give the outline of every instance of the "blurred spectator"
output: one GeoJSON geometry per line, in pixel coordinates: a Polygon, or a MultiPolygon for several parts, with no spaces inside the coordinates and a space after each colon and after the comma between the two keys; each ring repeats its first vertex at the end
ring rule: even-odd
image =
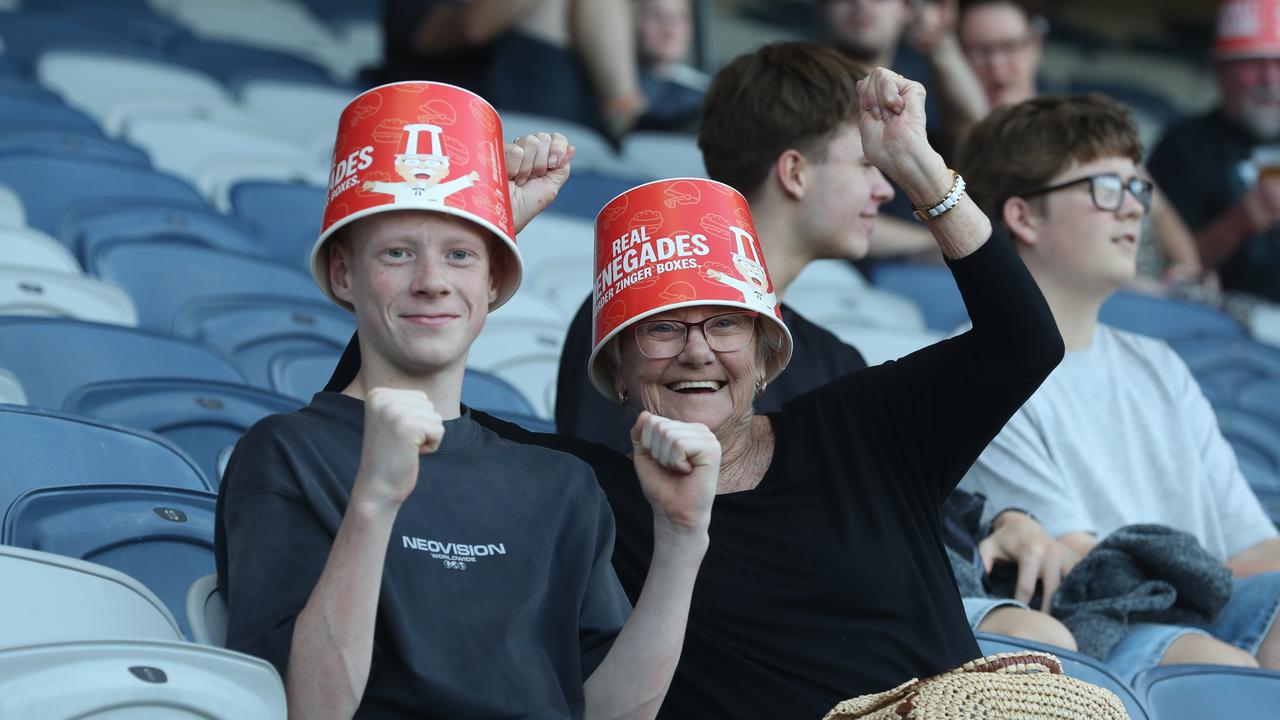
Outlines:
{"type": "MultiPolygon", "coordinates": [[[[1035,15],[1025,0],[961,0],[957,34],[964,53],[980,82],[992,108],[1015,104],[1037,95],[1037,75],[1042,56],[1044,32],[1047,24],[1042,17],[1035,15]]],[[[1192,234],[1169,201],[1157,188],[1150,216],[1150,232],[1144,232],[1144,240],[1153,239],[1159,250],[1150,254],[1163,256],[1153,262],[1140,262],[1139,272],[1174,282],[1200,281],[1204,271],[1192,234]]]]}
{"type": "Polygon", "coordinates": [[[1221,9],[1214,55],[1221,104],[1206,114],[1182,122],[1169,129],[1153,153],[1148,167],[1195,233],[1195,239],[1205,266],[1218,269],[1224,289],[1254,294],[1280,302],[1280,174],[1274,173],[1275,144],[1280,143],[1280,4],[1276,0],[1227,1],[1221,9]]]}
{"type": "Polygon", "coordinates": [[[1100,324],[1098,314],[1104,300],[1134,277],[1136,248],[1142,218],[1150,206],[1151,185],[1140,177],[1141,143],[1126,109],[1102,96],[1040,97],[998,110],[974,127],[957,161],[978,204],[1005,232],[1044,293],[1067,348],[1067,356],[985,450],[960,485],[989,498],[991,508],[1021,507],[1037,516],[1051,535],[1081,558],[1118,529],[1137,524],[1161,524],[1189,534],[1239,578],[1218,621],[1201,626],[1140,624],[1103,657],[1128,678],[1157,662],[1207,662],[1280,668],[1280,631],[1273,627],[1280,591],[1280,537],[1241,474],[1233,452],[1219,430],[1214,412],[1183,362],[1165,343],[1100,324]]]}
{"type": "Polygon", "coordinates": [[[631,11],[625,0],[384,0],[385,82],[404,80],[434,80],[456,84],[478,93],[500,109],[562,118],[591,126],[617,142],[642,115],[645,104],[639,85],[631,11]]]}
{"type": "MultiPolygon", "coordinates": [[[[930,141],[945,157],[970,125],[983,117],[988,109],[982,89],[963,57],[953,31],[956,12],[956,0],[815,0],[815,9],[831,46],[868,67],[885,66],[925,85],[929,93],[926,101],[930,141]]],[[[909,256],[941,262],[930,234],[914,220],[905,193],[899,192],[882,209],[882,217],[870,243],[869,257],[879,259],[909,256]]],[[[857,263],[860,269],[869,273],[870,260],[857,263]]]]}
{"type": "Polygon", "coordinates": [[[710,77],[686,63],[693,36],[693,16],[690,0],[635,0],[637,43],[640,61],[640,86],[648,102],[648,108],[638,124],[645,129],[693,129],[705,93],[710,81],[710,77]]]}

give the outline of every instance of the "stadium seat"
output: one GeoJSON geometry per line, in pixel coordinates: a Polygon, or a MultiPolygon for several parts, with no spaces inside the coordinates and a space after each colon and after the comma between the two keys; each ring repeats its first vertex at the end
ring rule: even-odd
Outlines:
{"type": "Polygon", "coordinates": [[[567,182],[561,189],[556,199],[548,209],[552,213],[563,214],[584,219],[594,223],[596,216],[605,205],[620,194],[646,182],[646,179],[626,176],[605,174],[594,170],[574,170],[573,182],[567,182]]]}
{"type": "Polygon", "coordinates": [[[286,135],[294,142],[301,143],[314,150],[327,152],[332,146],[340,115],[350,101],[357,95],[356,91],[312,83],[302,83],[283,80],[263,79],[244,82],[240,92],[242,106],[266,126],[286,135]]]}
{"type": "Polygon", "coordinates": [[[64,406],[65,411],[124,426],[150,431],[169,440],[189,454],[216,485],[218,477],[217,458],[222,449],[237,442],[242,434],[254,423],[269,414],[290,412],[298,408],[301,403],[266,391],[241,385],[206,381],[156,378],[105,382],[87,385],[72,392],[64,406]]]}
{"type": "Polygon", "coordinates": [[[909,330],[867,326],[860,321],[829,317],[822,320],[813,320],[837,336],[840,340],[857,348],[869,365],[877,365],[890,360],[895,360],[944,339],[944,334],[929,330],[909,330]]]}
{"type": "Polygon", "coordinates": [[[8,371],[0,368],[0,404],[21,405],[27,405],[26,395],[22,385],[14,375],[8,371]]]}
{"type": "Polygon", "coordinates": [[[826,260],[810,263],[786,290],[785,302],[807,318],[819,324],[829,320],[892,330],[923,332],[926,328],[924,315],[913,300],[884,289],[869,286],[848,263],[837,260],[826,260]]]}
{"type": "Polygon", "coordinates": [[[871,280],[875,286],[913,300],[923,313],[926,327],[937,332],[949,333],[968,322],[968,315],[961,296],[950,271],[943,267],[905,263],[880,263],[873,269],[871,280]]]}
{"type": "Polygon", "coordinates": [[[100,247],[96,255],[86,259],[86,270],[121,285],[131,294],[139,309],[140,327],[171,333],[193,315],[204,315],[207,306],[229,297],[242,298],[249,295],[267,301],[274,297],[328,302],[307,274],[265,260],[235,255],[206,247],[150,241],[110,243],[100,247]]]}
{"type": "Polygon", "coordinates": [[[54,234],[62,214],[92,205],[99,207],[108,203],[121,205],[136,201],[167,202],[179,207],[208,208],[207,204],[193,187],[177,178],[140,168],[65,158],[24,156],[0,157],[0,183],[9,186],[21,199],[29,226],[54,234]]]}
{"type": "Polygon", "coordinates": [[[1159,720],[1201,720],[1205,718],[1257,718],[1274,717],[1280,702],[1280,674],[1274,671],[1214,665],[1171,665],[1155,667],[1142,672],[1134,680],[1135,689],[1152,715],[1159,720]]]}
{"type": "MultiPolygon", "coordinates": [[[[601,134],[591,128],[562,119],[499,109],[504,139],[511,140],[525,135],[543,132],[559,132],[564,134],[576,148],[574,159],[575,183],[566,183],[560,196],[573,185],[598,174],[608,177],[641,178],[603,199],[590,214],[591,220],[606,202],[621,192],[652,178],[645,170],[634,167],[615,152],[601,134]]],[[[666,172],[660,177],[670,177],[666,172]]]]}
{"type": "Polygon", "coordinates": [[[533,405],[539,417],[546,418],[553,417],[559,358],[564,338],[564,330],[557,324],[536,324],[527,320],[504,318],[500,309],[486,321],[484,330],[472,345],[468,358],[468,366],[497,375],[517,388],[533,405]]]}
{"type": "Polygon", "coordinates": [[[1239,407],[1220,407],[1215,410],[1220,430],[1235,452],[1245,475],[1255,489],[1274,492],[1280,492],[1280,460],[1280,425],[1239,407]],[[1252,474],[1248,471],[1257,468],[1262,472],[1252,474]]]}
{"type": "Polygon", "coordinates": [[[1103,304],[1100,313],[1100,321],[1124,330],[1168,340],[1203,338],[1216,338],[1222,340],[1242,339],[1246,337],[1244,328],[1233,318],[1208,306],[1177,300],[1122,291],[1114,294],[1103,304]]]}
{"type": "Polygon", "coordinates": [[[123,132],[125,138],[148,151],[156,168],[177,175],[202,187],[207,191],[216,184],[207,179],[212,176],[224,183],[226,171],[242,165],[252,167],[267,165],[278,168],[291,177],[327,180],[329,167],[320,157],[300,145],[254,129],[229,125],[218,121],[195,117],[169,116],[138,117],[126,125],[123,132]]]}
{"type": "MultiPolygon", "coordinates": [[[[695,136],[661,132],[647,132],[642,131],[628,135],[623,148],[622,161],[632,174],[649,176],[657,178],[706,178],[707,176],[700,149],[695,136]]],[[[570,135],[570,141],[576,142],[570,135]]]]}
{"type": "Polygon", "coordinates": [[[8,128],[27,130],[34,129],[59,130],[84,134],[101,134],[98,124],[94,119],[79,111],[65,105],[60,100],[51,101],[30,97],[17,96],[7,93],[0,96],[0,126],[8,128]]]}
{"type": "Polygon", "coordinates": [[[270,389],[270,366],[278,355],[299,350],[315,350],[326,353],[342,351],[355,329],[354,316],[326,301],[299,300],[290,298],[248,295],[217,298],[204,303],[195,311],[185,313],[173,327],[175,333],[201,342],[220,351],[240,368],[253,386],[270,389]]]}
{"type": "Polygon", "coordinates": [[[110,381],[155,378],[186,378],[243,384],[244,377],[228,360],[214,351],[191,341],[131,328],[70,320],[22,317],[18,318],[0,318],[0,366],[12,372],[22,384],[32,405],[45,408],[61,408],[73,392],[86,385],[110,381]]]}
{"type": "Polygon", "coordinates": [[[342,353],[342,348],[329,349],[315,347],[290,349],[280,353],[273,357],[268,367],[268,386],[275,392],[307,403],[311,402],[314,394],[322,391],[327,384],[342,353]]]}
{"type": "Polygon", "coordinates": [[[332,31],[300,5],[284,2],[263,2],[223,0],[214,4],[203,0],[165,0],[156,8],[200,37],[277,50],[317,60],[344,77],[353,73],[335,50],[340,45],[332,31]]]}
{"type": "Polygon", "coordinates": [[[1208,394],[1216,395],[1228,403],[1233,399],[1240,385],[1250,380],[1264,378],[1280,378],[1280,349],[1244,338],[1231,340],[1201,338],[1185,340],[1173,340],[1169,344],[1180,356],[1208,394]]]}
{"type": "Polygon", "coordinates": [[[98,132],[77,131],[62,129],[30,129],[12,128],[0,133],[0,155],[35,155],[72,158],[148,168],[150,164],[147,154],[137,147],[105,138],[98,132]]]}
{"type": "Polygon", "coordinates": [[[173,117],[197,118],[203,121],[233,128],[243,128],[251,132],[260,132],[264,129],[257,120],[231,101],[224,98],[189,96],[152,95],[151,94],[122,96],[112,101],[105,114],[99,120],[104,133],[112,137],[127,136],[127,130],[134,122],[148,118],[164,116],[173,117]]]}
{"type": "Polygon", "coordinates": [[[26,224],[25,213],[21,201],[15,193],[7,187],[0,185],[0,226],[21,227],[26,224]]]}
{"type": "Polygon", "coordinates": [[[264,660],[226,650],[189,643],[141,641],[80,641],[0,650],[0,716],[18,718],[163,718],[174,720],[285,720],[286,700],[282,681],[273,667],[264,660]]]}
{"type": "Polygon", "coordinates": [[[1274,377],[1247,381],[1239,389],[1236,404],[1239,408],[1269,420],[1276,428],[1280,429],[1280,378],[1274,377]]]}
{"type": "Polygon", "coordinates": [[[61,270],[54,271],[31,267],[11,267],[0,264],[0,315],[16,315],[67,318],[128,326],[136,325],[138,319],[134,304],[123,290],[112,284],[88,277],[70,274],[61,270]]]}
{"type": "Polygon", "coordinates": [[[194,38],[177,42],[169,51],[169,56],[173,61],[215,77],[234,90],[250,80],[258,79],[281,78],[296,82],[333,83],[333,78],[326,67],[297,55],[237,43],[194,38]]]}
{"type": "Polygon", "coordinates": [[[62,13],[25,11],[0,13],[0,40],[3,44],[5,57],[11,60],[25,73],[31,73],[42,55],[57,50],[95,48],[101,50],[107,48],[131,54],[155,54],[157,50],[117,27],[113,28],[104,23],[95,24],[94,20],[69,16],[62,13]]]}
{"type": "Polygon", "coordinates": [[[30,228],[8,227],[0,226],[0,266],[37,268],[49,271],[78,275],[82,274],[81,265],[68,250],[47,234],[30,228]]]}
{"type": "Polygon", "coordinates": [[[1030,650],[1052,654],[1060,659],[1066,675],[1097,685],[1113,692],[1121,699],[1132,720],[1157,720],[1164,717],[1158,714],[1150,715],[1128,684],[1103,663],[1091,657],[1064,649],[1017,638],[982,632],[975,632],[979,647],[984,654],[1030,650]]]}
{"type": "MultiPolygon", "coordinates": [[[[143,640],[180,641],[183,636],[174,617],[154,594],[135,579],[113,569],[69,557],[10,546],[0,546],[0,577],[5,578],[5,592],[0,593],[0,649],[72,641],[117,640],[143,640]]],[[[32,716],[0,714],[0,718],[32,716]]]]}
{"type": "MultiPolygon", "coordinates": [[[[125,39],[145,49],[164,50],[180,39],[189,35],[187,31],[174,23],[152,12],[145,0],[97,0],[87,3],[82,0],[40,0],[26,3],[29,8],[37,5],[41,13],[53,13],[64,22],[71,21],[87,24],[98,30],[108,32],[117,39],[125,39]]],[[[55,42],[54,47],[61,46],[55,42]]]]}
{"type": "Polygon", "coordinates": [[[1280,305],[1269,303],[1261,303],[1254,306],[1251,310],[1248,317],[1248,326],[1253,337],[1261,343],[1273,348],[1280,348],[1280,305]]]}
{"type": "Polygon", "coordinates": [[[225,88],[213,77],[157,57],[127,56],[115,53],[74,50],[54,50],[43,54],[37,63],[36,76],[42,84],[57,91],[72,104],[100,121],[108,115],[116,103],[137,98],[154,97],[182,98],[215,105],[233,103],[233,99],[225,88]]]}
{"type": "Polygon", "coordinates": [[[191,635],[186,618],[187,589],[196,578],[214,571],[214,519],[216,496],[210,493],[180,489],[129,485],[96,485],[42,488],[29,491],[12,502],[4,518],[3,544],[69,556],[118,570],[139,581],[156,594],[177,619],[185,637],[191,635]]]}
{"type": "Polygon", "coordinates": [[[491,373],[468,367],[465,372],[462,393],[462,403],[468,406],[500,417],[515,416],[524,416],[533,417],[537,415],[537,411],[519,390],[505,380],[491,373]]]}
{"type": "Polygon", "coordinates": [[[228,609],[226,602],[218,589],[216,574],[209,574],[196,579],[190,587],[187,596],[187,615],[191,626],[192,638],[195,642],[216,647],[225,647],[225,641],[228,609]]]}
{"type": "MultiPolygon", "coordinates": [[[[553,317],[557,318],[567,326],[576,313],[584,298],[592,295],[593,283],[594,258],[589,254],[576,253],[555,257],[544,257],[536,267],[526,266],[522,291],[514,297],[537,298],[550,305],[548,312],[554,312],[553,317]]],[[[508,310],[505,305],[496,312],[503,315],[508,310]]]]}
{"type": "Polygon", "coordinates": [[[243,181],[230,188],[230,205],[234,215],[256,227],[267,256],[289,266],[309,271],[307,260],[312,245],[319,234],[325,200],[325,190],[321,187],[297,183],[261,181],[243,181]]]}
{"type": "Polygon", "coordinates": [[[588,262],[594,262],[594,223],[583,219],[554,213],[541,213],[529,222],[516,239],[526,274],[531,277],[542,266],[556,263],[566,256],[576,256],[588,258],[588,262]]]}
{"type": "Polygon", "coordinates": [[[262,245],[253,226],[209,209],[178,207],[163,203],[138,202],[121,205],[113,203],[87,206],[65,214],[59,223],[56,238],[83,262],[100,245],[121,239],[162,239],[167,242],[187,242],[247,255],[264,255],[262,245]]]}

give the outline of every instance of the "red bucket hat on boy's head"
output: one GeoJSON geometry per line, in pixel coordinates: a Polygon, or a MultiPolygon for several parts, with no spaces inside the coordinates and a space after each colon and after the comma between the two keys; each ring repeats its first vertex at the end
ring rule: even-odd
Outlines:
{"type": "Polygon", "coordinates": [[[506,263],[499,292],[491,310],[506,302],[521,283],[522,265],[515,241],[500,119],[493,107],[472,92],[446,84],[430,82],[401,82],[374,88],[356,97],[343,112],[339,121],[321,233],[313,246],[310,265],[315,282],[339,305],[352,309],[333,294],[329,280],[329,255],[325,244],[335,231],[362,217],[388,211],[419,210],[439,212],[463,218],[492,233],[510,253],[512,261],[506,263]]]}

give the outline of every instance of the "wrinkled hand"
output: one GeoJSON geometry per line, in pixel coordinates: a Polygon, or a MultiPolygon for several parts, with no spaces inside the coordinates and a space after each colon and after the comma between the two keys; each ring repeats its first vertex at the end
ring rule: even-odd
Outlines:
{"type": "Polygon", "coordinates": [[[907,38],[909,43],[923,54],[928,55],[933,53],[946,37],[952,34],[955,30],[958,19],[958,0],[926,0],[916,6],[912,21],[907,25],[907,38]]]}
{"type": "Polygon", "coordinates": [[[909,191],[912,186],[936,171],[935,166],[942,162],[929,144],[926,131],[925,90],[921,85],[884,68],[877,68],[856,85],[860,106],[859,127],[864,154],[869,162],[909,191]]]}
{"type": "Polygon", "coordinates": [[[505,145],[505,154],[515,230],[518,234],[537,215],[551,204],[570,175],[571,162],[576,150],[561,133],[550,134],[545,132],[523,136],[513,143],[505,145]]]}
{"type": "Polygon", "coordinates": [[[1049,612],[1052,598],[1062,580],[1079,561],[1080,557],[1073,551],[1050,536],[1040,523],[1023,513],[1011,511],[997,515],[992,533],[980,542],[978,547],[986,572],[990,573],[995,562],[1001,560],[1015,562],[1018,569],[1015,593],[1015,598],[1023,602],[1029,602],[1034,594],[1037,578],[1043,583],[1041,611],[1049,612]]]}
{"type": "Polygon", "coordinates": [[[443,420],[426,394],[420,391],[380,387],[370,390],[365,397],[365,415],[361,464],[356,484],[352,491],[352,500],[359,498],[397,509],[411,493],[416,485],[420,455],[433,452],[440,446],[444,433],[443,420]]]}
{"type": "Polygon", "coordinates": [[[676,530],[683,533],[705,531],[709,525],[711,509],[715,496],[720,464],[720,444],[714,434],[704,425],[670,420],[645,411],[641,413],[631,431],[634,465],[643,491],[654,511],[656,520],[668,522],[676,530]]]}

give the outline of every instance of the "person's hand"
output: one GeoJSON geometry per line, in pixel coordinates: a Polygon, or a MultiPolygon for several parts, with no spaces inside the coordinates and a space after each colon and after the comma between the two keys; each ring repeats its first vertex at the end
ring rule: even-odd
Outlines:
{"type": "Polygon", "coordinates": [[[884,68],[877,68],[856,84],[860,106],[859,125],[863,151],[868,161],[905,189],[913,200],[918,195],[933,195],[935,186],[945,178],[944,195],[952,182],[942,159],[929,144],[926,131],[925,90],[921,85],[884,68]]]}
{"type": "Polygon", "coordinates": [[[516,142],[505,145],[505,154],[515,230],[518,234],[537,215],[550,205],[570,175],[571,161],[575,153],[575,147],[569,144],[564,135],[558,133],[550,134],[546,132],[522,136],[516,142]]]}
{"type": "Polygon", "coordinates": [[[352,491],[352,499],[372,502],[383,508],[398,508],[414,489],[418,475],[420,455],[433,452],[440,446],[444,433],[443,419],[423,391],[379,387],[371,389],[366,395],[362,453],[357,482],[352,491]]]}
{"type": "Polygon", "coordinates": [[[954,33],[958,17],[958,0],[923,0],[915,3],[913,18],[906,30],[908,42],[916,49],[926,55],[931,55],[943,41],[954,33]]]}
{"type": "Polygon", "coordinates": [[[1037,578],[1043,583],[1041,611],[1049,612],[1052,598],[1062,580],[1079,561],[1080,557],[1073,551],[1050,536],[1041,524],[1024,513],[1007,510],[996,517],[991,534],[980,542],[978,548],[986,572],[990,573],[996,560],[1010,561],[1017,564],[1017,578],[1014,598],[1028,603],[1034,595],[1037,578]]]}
{"type": "Polygon", "coordinates": [[[655,520],[668,523],[677,533],[705,532],[710,522],[711,509],[715,496],[720,464],[721,447],[717,438],[705,425],[675,421],[645,412],[641,413],[631,431],[634,464],[641,487],[655,514],[655,520]]]}

